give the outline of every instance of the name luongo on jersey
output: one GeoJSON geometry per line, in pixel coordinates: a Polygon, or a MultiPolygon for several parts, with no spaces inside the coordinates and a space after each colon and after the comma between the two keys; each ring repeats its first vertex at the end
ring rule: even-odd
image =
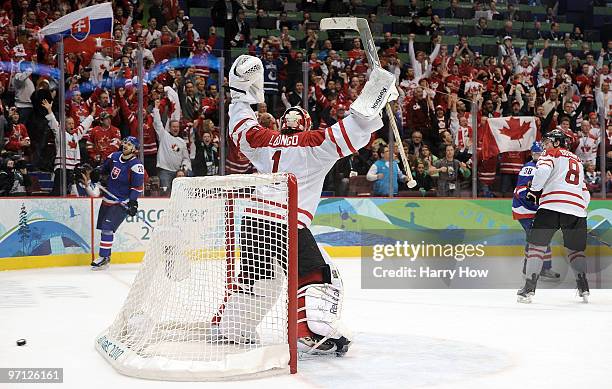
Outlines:
{"type": "Polygon", "coordinates": [[[287,135],[281,134],[279,135],[274,137],[270,139],[269,144],[269,146],[275,147],[278,146],[298,146],[299,142],[298,135],[287,135]]]}

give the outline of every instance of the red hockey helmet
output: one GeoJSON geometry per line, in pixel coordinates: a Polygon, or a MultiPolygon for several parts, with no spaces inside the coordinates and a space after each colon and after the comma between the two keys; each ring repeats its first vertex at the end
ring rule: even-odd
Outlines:
{"type": "Polygon", "coordinates": [[[310,130],[312,125],[312,121],[310,116],[308,112],[299,106],[295,106],[287,109],[281,118],[281,132],[299,132],[306,131],[310,130]]]}

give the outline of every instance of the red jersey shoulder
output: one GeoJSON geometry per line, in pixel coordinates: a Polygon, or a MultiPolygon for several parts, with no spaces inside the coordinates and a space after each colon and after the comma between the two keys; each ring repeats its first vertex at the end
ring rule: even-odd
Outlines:
{"type": "Polygon", "coordinates": [[[250,128],[246,134],[246,139],[251,147],[255,148],[260,147],[314,147],[319,146],[325,141],[325,130],[312,130],[289,134],[283,134],[280,132],[257,125],[250,128]]]}
{"type": "Polygon", "coordinates": [[[559,148],[551,148],[553,149],[549,149],[544,152],[543,157],[547,156],[555,158],[561,156],[559,148]]]}

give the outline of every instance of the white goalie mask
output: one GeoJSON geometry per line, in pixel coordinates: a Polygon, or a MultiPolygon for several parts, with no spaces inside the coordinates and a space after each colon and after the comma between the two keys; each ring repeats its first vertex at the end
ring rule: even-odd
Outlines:
{"type": "Polygon", "coordinates": [[[311,129],[312,125],[312,121],[310,116],[307,111],[300,107],[296,106],[297,107],[291,107],[287,109],[281,118],[281,132],[298,132],[307,131],[311,129]]]}

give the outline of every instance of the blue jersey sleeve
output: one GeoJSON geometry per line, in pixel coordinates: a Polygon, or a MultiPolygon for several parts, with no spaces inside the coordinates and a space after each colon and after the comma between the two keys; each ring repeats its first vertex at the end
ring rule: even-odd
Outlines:
{"type": "Polygon", "coordinates": [[[135,201],[143,193],[144,189],[144,184],[145,172],[143,164],[137,159],[132,165],[130,169],[130,178],[129,199],[135,201]]]}

